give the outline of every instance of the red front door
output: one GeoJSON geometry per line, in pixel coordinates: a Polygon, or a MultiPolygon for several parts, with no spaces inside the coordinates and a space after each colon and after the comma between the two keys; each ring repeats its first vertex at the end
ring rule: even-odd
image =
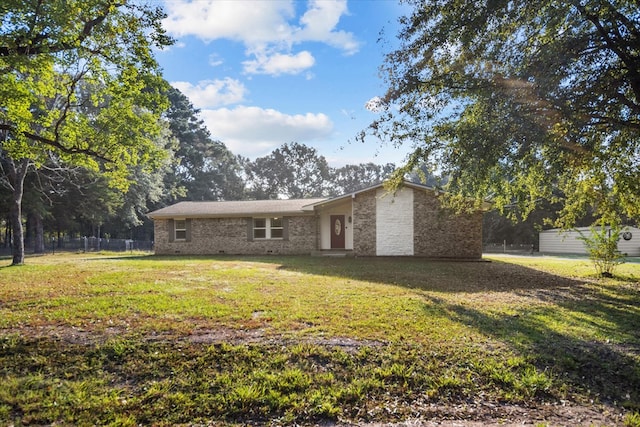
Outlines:
{"type": "Polygon", "coordinates": [[[345,249],[345,215],[330,215],[331,233],[331,249],[345,249]]]}

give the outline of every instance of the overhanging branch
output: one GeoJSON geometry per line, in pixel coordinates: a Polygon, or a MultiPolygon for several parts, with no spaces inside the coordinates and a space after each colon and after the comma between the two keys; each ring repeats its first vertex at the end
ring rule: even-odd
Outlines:
{"type": "Polygon", "coordinates": [[[84,155],[109,163],[113,163],[114,160],[97,151],[87,148],[73,147],[69,147],[60,142],[59,140],[47,138],[41,135],[26,131],[21,132],[17,132],[15,128],[8,124],[0,124],[0,130],[7,131],[24,137],[30,140],[43,144],[66,154],[77,155],[84,155]]]}

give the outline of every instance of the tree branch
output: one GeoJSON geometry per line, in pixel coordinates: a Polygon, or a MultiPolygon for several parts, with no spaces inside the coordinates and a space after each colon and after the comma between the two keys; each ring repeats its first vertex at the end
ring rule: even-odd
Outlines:
{"type": "MultiPolygon", "coordinates": [[[[629,77],[629,82],[636,98],[636,103],[640,101],[640,72],[638,71],[640,63],[638,57],[634,54],[632,48],[630,52],[624,50],[624,45],[621,46],[621,43],[611,35],[609,30],[605,28],[603,24],[596,14],[589,12],[586,7],[577,2],[573,3],[583,16],[594,25],[605,46],[619,58],[626,67],[629,77]]],[[[618,18],[623,15],[617,10],[613,9],[613,5],[609,5],[618,18]]],[[[613,29],[615,28],[614,23],[610,23],[613,29]]],[[[610,30],[619,33],[619,30],[610,30]]],[[[629,28],[631,33],[633,29],[629,28]]]]}
{"type": "Polygon", "coordinates": [[[95,159],[109,163],[113,163],[114,161],[103,154],[94,150],[88,148],[68,147],[63,144],[58,140],[47,138],[34,133],[25,131],[21,132],[16,132],[16,129],[12,126],[8,124],[4,124],[0,123],[0,130],[16,133],[28,139],[38,142],[67,154],[77,155],[78,154],[87,155],[95,159]]]}

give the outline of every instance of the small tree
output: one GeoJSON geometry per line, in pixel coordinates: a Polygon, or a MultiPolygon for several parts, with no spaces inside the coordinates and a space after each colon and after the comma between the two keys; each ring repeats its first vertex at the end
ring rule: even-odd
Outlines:
{"type": "Polygon", "coordinates": [[[597,273],[603,277],[613,277],[614,268],[618,265],[624,263],[624,256],[618,249],[618,242],[620,238],[621,227],[617,225],[609,227],[602,226],[598,227],[594,226],[590,227],[590,235],[586,235],[580,232],[580,240],[584,241],[589,257],[593,263],[597,273]]]}

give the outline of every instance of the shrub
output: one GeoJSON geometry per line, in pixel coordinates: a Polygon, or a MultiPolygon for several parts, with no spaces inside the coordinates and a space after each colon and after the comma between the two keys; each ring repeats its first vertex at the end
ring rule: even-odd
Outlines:
{"type": "Polygon", "coordinates": [[[603,277],[612,277],[616,266],[620,264],[624,263],[624,256],[618,249],[618,242],[620,238],[621,226],[616,225],[609,227],[590,227],[590,235],[586,235],[580,232],[580,240],[584,241],[590,259],[593,263],[597,273],[603,277]]]}

